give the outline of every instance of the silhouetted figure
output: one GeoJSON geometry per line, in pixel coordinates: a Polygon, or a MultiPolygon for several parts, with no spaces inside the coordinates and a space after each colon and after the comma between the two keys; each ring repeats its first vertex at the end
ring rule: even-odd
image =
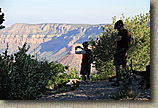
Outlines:
{"type": "Polygon", "coordinates": [[[115,86],[119,86],[120,74],[120,66],[121,64],[126,72],[127,72],[126,64],[126,60],[127,56],[128,46],[129,42],[132,43],[130,42],[131,34],[128,30],[124,29],[123,24],[124,23],[120,20],[116,22],[115,25],[114,29],[117,29],[118,31],[118,36],[115,40],[116,44],[117,44],[116,49],[116,53],[114,55],[114,63],[116,70],[116,83],[112,84],[115,86]]]}
{"type": "Polygon", "coordinates": [[[91,68],[92,58],[92,53],[90,49],[88,49],[88,44],[89,46],[88,42],[83,42],[83,44],[82,44],[84,48],[83,48],[79,46],[77,46],[75,50],[77,50],[77,48],[79,48],[83,50],[81,51],[76,51],[76,54],[82,54],[82,58],[81,69],[80,73],[82,76],[82,78],[85,82],[87,78],[88,81],[90,81],[90,76],[89,78],[91,68]]]}
{"type": "Polygon", "coordinates": [[[84,81],[86,80],[86,74],[87,76],[87,80],[90,81],[90,76],[89,78],[91,67],[92,60],[91,62],[90,58],[91,54],[91,50],[89,49],[88,48],[88,42],[85,42],[82,44],[84,48],[84,50],[87,52],[84,54],[83,55],[81,66],[81,70],[80,74],[81,74],[84,81]]]}

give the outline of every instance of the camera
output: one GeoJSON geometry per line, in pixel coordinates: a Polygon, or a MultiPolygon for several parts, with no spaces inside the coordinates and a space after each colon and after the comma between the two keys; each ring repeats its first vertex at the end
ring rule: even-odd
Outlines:
{"type": "Polygon", "coordinates": [[[85,49],[80,46],[76,46],[75,49],[75,53],[78,54],[85,54],[87,52],[84,50],[85,49]]]}

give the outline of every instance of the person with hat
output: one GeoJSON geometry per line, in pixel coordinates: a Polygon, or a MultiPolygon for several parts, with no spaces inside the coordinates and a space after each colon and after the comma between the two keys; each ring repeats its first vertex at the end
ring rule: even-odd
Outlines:
{"type": "Polygon", "coordinates": [[[126,72],[127,72],[126,63],[127,53],[129,45],[128,47],[129,42],[131,45],[132,43],[130,39],[131,38],[131,34],[128,30],[124,29],[122,20],[120,20],[116,22],[114,28],[115,29],[119,30],[118,31],[118,36],[115,40],[117,46],[116,47],[116,51],[114,55],[114,63],[116,70],[116,83],[112,84],[115,86],[119,86],[120,74],[120,66],[121,64],[126,72]]]}
{"type": "Polygon", "coordinates": [[[88,44],[89,46],[88,42],[83,42],[83,44],[82,44],[84,48],[82,49],[85,50],[85,53],[81,55],[83,55],[82,58],[81,69],[80,73],[82,76],[83,81],[86,81],[86,78],[89,83],[90,79],[90,75],[89,77],[90,73],[92,60],[91,57],[92,57],[92,53],[90,49],[88,49],[88,44]]]}

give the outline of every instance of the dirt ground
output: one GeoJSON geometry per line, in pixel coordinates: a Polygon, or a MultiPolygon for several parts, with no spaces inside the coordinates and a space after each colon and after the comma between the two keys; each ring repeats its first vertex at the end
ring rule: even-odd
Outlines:
{"type": "MultiPolygon", "coordinates": [[[[45,96],[44,96],[39,100],[115,100],[110,97],[117,95],[118,90],[121,86],[112,86],[111,84],[115,82],[109,82],[109,80],[101,80],[103,81],[99,81],[87,83],[80,83],[79,87],[77,87],[73,90],[69,90],[66,92],[60,93],[56,93],[56,90],[52,89],[53,90],[48,90],[45,96]]],[[[150,89],[143,89],[145,90],[138,89],[138,82],[140,81],[135,81],[134,83],[133,81],[132,89],[138,92],[137,100],[150,100],[150,89]]],[[[121,85],[121,83],[119,84],[121,85]]]]}

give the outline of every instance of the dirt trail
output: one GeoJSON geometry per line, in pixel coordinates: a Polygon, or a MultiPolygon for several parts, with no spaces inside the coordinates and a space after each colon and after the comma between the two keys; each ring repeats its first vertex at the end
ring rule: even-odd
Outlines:
{"type": "MultiPolygon", "coordinates": [[[[73,91],[69,91],[67,92],[54,94],[55,92],[55,90],[47,91],[47,95],[41,98],[40,100],[107,100],[111,99],[110,97],[116,94],[119,87],[120,89],[120,86],[115,87],[110,85],[112,84],[110,83],[114,83],[112,82],[107,81],[109,80],[104,80],[102,81],[92,82],[88,84],[82,83],[73,91]]],[[[138,90],[139,94],[139,100],[149,100],[150,98],[150,89],[145,89],[147,90],[138,90]]],[[[133,84],[133,88],[135,89],[138,89],[137,83],[136,82],[134,86],[133,84]]]]}

